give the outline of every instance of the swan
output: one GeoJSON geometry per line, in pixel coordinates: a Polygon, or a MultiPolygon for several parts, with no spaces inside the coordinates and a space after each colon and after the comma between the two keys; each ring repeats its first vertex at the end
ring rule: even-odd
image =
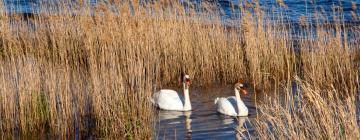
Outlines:
{"type": "Polygon", "coordinates": [[[185,111],[189,111],[192,109],[189,94],[190,79],[189,75],[184,75],[183,80],[183,90],[184,98],[180,98],[180,97],[176,91],[168,89],[163,89],[155,93],[154,93],[153,97],[151,101],[152,101],[154,105],[163,110],[185,111]]]}
{"type": "Polygon", "coordinates": [[[241,83],[236,83],[234,87],[235,87],[235,96],[231,96],[227,98],[223,98],[223,97],[215,99],[215,104],[217,108],[217,111],[220,113],[231,116],[248,116],[248,109],[241,99],[239,91],[246,95],[247,93],[247,91],[245,89],[243,84],[241,83]]]}

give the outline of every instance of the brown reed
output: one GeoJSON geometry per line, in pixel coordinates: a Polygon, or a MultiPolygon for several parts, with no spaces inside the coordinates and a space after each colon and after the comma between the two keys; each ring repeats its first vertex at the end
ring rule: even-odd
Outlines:
{"type": "MultiPolygon", "coordinates": [[[[305,38],[295,42],[291,32],[291,26],[280,20],[274,25],[256,5],[254,14],[242,6],[242,20],[234,27],[229,27],[222,24],[219,18],[213,15],[211,6],[203,13],[195,13],[192,9],[188,12],[177,2],[163,1],[142,5],[132,2],[132,8],[128,2],[113,1],[110,8],[108,3],[100,1],[96,7],[72,8],[66,3],[58,7],[61,12],[54,14],[46,8],[27,20],[17,14],[12,15],[2,12],[0,18],[0,130],[2,138],[8,138],[15,135],[46,134],[61,137],[109,137],[133,139],[148,139],[153,138],[154,109],[149,102],[154,86],[177,85],[181,74],[189,73],[197,85],[207,86],[215,82],[226,84],[241,80],[249,81],[258,94],[283,94],[290,97],[290,92],[283,92],[291,87],[293,80],[299,76],[301,80],[297,80],[303,94],[301,100],[305,118],[286,109],[298,109],[287,104],[282,108],[276,100],[270,100],[258,107],[261,111],[259,121],[255,123],[260,136],[264,138],[308,138],[312,137],[327,138],[334,136],[339,139],[344,135],[349,138],[358,137],[358,134],[348,130],[358,129],[354,122],[355,112],[354,108],[355,98],[359,85],[359,69],[358,40],[351,42],[342,39],[341,34],[350,31],[341,24],[337,24],[329,31],[319,23],[316,28],[318,38],[305,38]],[[273,131],[268,132],[267,122],[272,123],[273,131]],[[313,125],[310,130],[304,127],[308,125],[313,125]],[[344,99],[339,100],[341,95],[346,95],[344,99]],[[298,45],[300,52],[293,48],[298,45]],[[348,117],[345,112],[351,112],[348,117]],[[313,106],[307,106],[308,102],[313,106]]],[[[304,24],[305,33],[311,32],[312,28],[309,24],[304,24]]],[[[358,33],[357,29],[350,29],[358,33]]]]}

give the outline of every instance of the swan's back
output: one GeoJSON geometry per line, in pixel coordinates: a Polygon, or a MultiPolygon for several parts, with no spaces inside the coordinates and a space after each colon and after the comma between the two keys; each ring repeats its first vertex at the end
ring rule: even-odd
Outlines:
{"type": "Polygon", "coordinates": [[[215,103],[217,107],[217,111],[223,114],[231,116],[237,116],[237,115],[236,111],[234,107],[231,103],[227,98],[217,98],[216,100],[215,98],[215,103]]]}
{"type": "Polygon", "coordinates": [[[176,91],[167,89],[164,89],[157,92],[153,95],[153,102],[155,105],[161,109],[166,110],[179,110],[179,111],[183,110],[183,102],[176,91]]]}
{"type": "Polygon", "coordinates": [[[236,98],[235,96],[231,96],[227,98],[219,98],[215,99],[215,103],[217,106],[217,111],[223,114],[231,116],[247,116],[248,114],[248,109],[245,105],[241,100],[239,101],[240,107],[238,110],[237,105],[236,98]]]}
{"type": "Polygon", "coordinates": [[[236,98],[235,96],[232,96],[228,97],[228,99],[234,107],[236,109],[237,115],[238,116],[248,116],[248,109],[245,104],[241,99],[238,101],[239,105],[239,108],[237,108],[237,103],[236,98]]]}

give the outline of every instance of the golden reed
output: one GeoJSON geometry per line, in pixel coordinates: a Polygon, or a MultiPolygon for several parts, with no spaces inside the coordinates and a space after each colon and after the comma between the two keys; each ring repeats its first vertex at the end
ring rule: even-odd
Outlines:
{"type": "Polygon", "coordinates": [[[258,107],[259,115],[254,125],[261,138],[339,138],[343,136],[351,138],[358,137],[358,128],[355,119],[355,99],[359,84],[359,51],[358,40],[350,42],[341,35],[350,31],[360,33],[359,28],[353,27],[346,28],[342,23],[335,24],[330,30],[316,23],[314,27],[303,23],[302,30],[306,33],[316,30],[317,38],[302,38],[295,41],[291,31],[291,25],[279,20],[275,25],[266,17],[257,4],[252,7],[240,6],[242,19],[232,27],[223,25],[219,17],[212,15],[213,6],[203,4],[207,12],[197,13],[190,7],[187,11],[180,3],[163,0],[139,6],[137,1],[130,2],[116,1],[99,2],[95,7],[78,8],[84,3],[80,0],[76,6],[65,2],[52,11],[47,9],[29,17],[17,14],[0,13],[0,130],[2,138],[9,138],[15,135],[30,136],[35,133],[61,137],[111,137],[133,139],[153,139],[154,117],[153,109],[148,99],[152,94],[155,84],[160,86],[164,85],[177,84],[182,73],[189,73],[198,85],[207,86],[214,82],[231,83],[244,79],[253,86],[257,95],[273,94],[291,96],[291,83],[296,82],[303,94],[300,99],[302,110],[296,114],[288,109],[299,109],[288,104],[279,108],[281,104],[270,98],[263,104],[258,107]],[[273,131],[270,132],[267,122],[271,122],[273,131]]]}

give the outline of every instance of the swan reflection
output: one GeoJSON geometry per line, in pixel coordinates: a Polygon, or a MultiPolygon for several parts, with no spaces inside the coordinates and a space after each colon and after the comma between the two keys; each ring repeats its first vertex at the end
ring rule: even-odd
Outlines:
{"type": "Polygon", "coordinates": [[[180,124],[180,126],[182,122],[184,122],[186,137],[186,139],[191,139],[192,130],[191,125],[192,120],[191,117],[192,112],[190,111],[180,112],[182,111],[161,111],[161,113],[159,113],[160,120],[164,121],[165,120],[177,120],[170,123],[168,124],[172,125],[176,125],[180,124]]]}
{"type": "Polygon", "coordinates": [[[247,136],[250,136],[249,133],[248,127],[247,127],[245,122],[248,120],[248,117],[237,117],[236,120],[237,120],[237,124],[235,129],[236,137],[237,140],[246,139],[247,139],[247,136]]]}
{"type": "Polygon", "coordinates": [[[193,120],[190,119],[191,113],[190,111],[186,111],[188,112],[184,112],[185,117],[185,121],[186,133],[186,137],[187,139],[191,139],[192,130],[191,127],[191,121],[193,120]]]}

